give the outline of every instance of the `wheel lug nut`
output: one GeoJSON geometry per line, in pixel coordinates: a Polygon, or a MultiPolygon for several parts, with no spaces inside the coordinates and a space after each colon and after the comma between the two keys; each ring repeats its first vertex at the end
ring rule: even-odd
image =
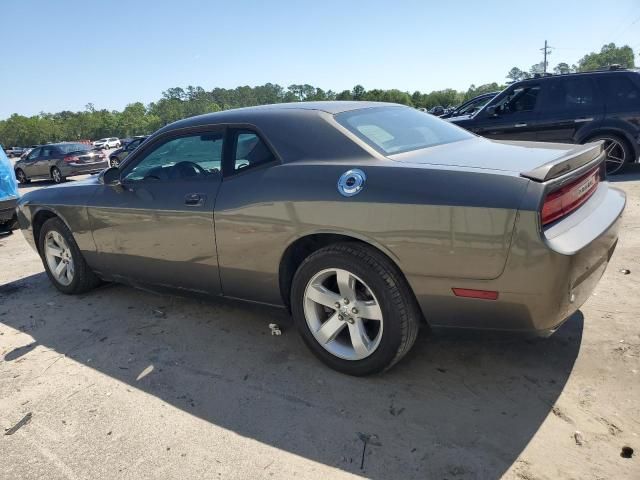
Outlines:
{"type": "Polygon", "coordinates": [[[334,305],[335,308],[338,309],[342,306],[341,305],[339,302],[336,302],[334,305]]]}
{"type": "Polygon", "coordinates": [[[351,313],[355,315],[356,314],[358,313],[358,309],[355,307],[353,307],[351,311],[351,313]]]}
{"type": "Polygon", "coordinates": [[[354,319],[350,317],[347,320],[348,323],[350,324],[354,324],[354,319]]]}
{"type": "Polygon", "coordinates": [[[349,304],[349,300],[348,298],[344,298],[343,301],[344,305],[348,305],[349,304]]]}
{"type": "Polygon", "coordinates": [[[343,315],[339,315],[338,318],[340,321],[343,321],[344,319],[343,315]]]}

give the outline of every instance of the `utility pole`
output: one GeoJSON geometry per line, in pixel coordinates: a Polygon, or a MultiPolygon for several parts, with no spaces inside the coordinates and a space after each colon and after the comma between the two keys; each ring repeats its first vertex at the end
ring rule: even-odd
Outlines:
{"type": "Polygon", "coordinates": [[[545,40],[544,48],[540,49],[544,52],[543,71],[546,75],[548,64],[547,59],[547,55],[551,53],[550,50],[554,47],[548,46],[547,40],[545,40]]]}

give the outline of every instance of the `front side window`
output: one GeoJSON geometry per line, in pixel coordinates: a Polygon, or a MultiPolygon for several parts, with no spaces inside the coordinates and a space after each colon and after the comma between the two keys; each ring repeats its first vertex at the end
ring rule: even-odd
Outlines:
{"type": "Polygon", "coordinates": [[[336,121],[372,147],[385,155],[390,155],[473,138],[472,134],[452,124],[412,108],[391,106],[392,107],[381,107],[367,108],[340,113],[335,116],[336,121]]]}
{"type": "Polygon", "coordinates": [[[127,145],[125,149],[125,150],[130,151],[132,151],[139,146],[142,141],[142,139],[137,139],[139,140],[134,140],[127,145]]]}
{"type": "Polygon", "coordinates": [[[496,103],[496,113],[502,115],[523,112],[530,112],[535,110],[538,100],[540,89],[539,85],[525,85],[517,87],[510,91],[496,103]]]}
{"type": "Polygon", "coordinates": [[[27,160],[32,160],[36,159],[39,155],[41,151],[41,149],[40,148],[36,148],[28,155],[27,160]]]}
{"type": "Polygon", "coordinates": [[[256,133],[249,131],[238,131],[234,133],[233,172],[263,164],[272,162],[276,159],[273,154],[262,139],[256,133]]]}
{"type": "Polygon", "coordinates": [[[223,151],[223,132],[217,133],[196,134],[167,140],[156,146],[128,171],[125,174],[124,179],[128,181],[144,181],[202,179],[216,174],[220,171],[223,151]]]}
{"type": "Polygon", "coordinates": [[[42,147],[40,157],[45,158],[50,158],[54,156],[55,154],[55,147],[49,146],[45,146],[47,147],[42,147]]]}

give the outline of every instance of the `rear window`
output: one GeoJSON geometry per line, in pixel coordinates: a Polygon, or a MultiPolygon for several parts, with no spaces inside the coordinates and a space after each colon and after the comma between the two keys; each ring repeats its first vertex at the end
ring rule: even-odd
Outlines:
{"type": "Polygon", "coordinates": [[[59,150],[64,154],[79,152],[89,151],[90,149],[91,148],[84,144],[74,143],[70,143],[68,144],[64,144],[58,145],[59,150]]]}
{"type": "Polygon", "coordinates": [[[341,113],[335,116],[336,121],[374,148],[384,154],[390,155],[473,138],[472,134],[454,125],[412,108],[391,106],[368,108],[341,113]]]}

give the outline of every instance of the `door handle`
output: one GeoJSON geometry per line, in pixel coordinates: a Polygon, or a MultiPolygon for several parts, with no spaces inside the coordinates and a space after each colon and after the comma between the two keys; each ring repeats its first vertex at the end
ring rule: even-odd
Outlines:
{"type": "Polygon", "coordinates": [[[579,118],[574,120],[574,123],[578,123],[587,122],[593,121],[595,119],[592,117],[587,117],[589,118],[583,117],[585,118],[579,118]]]}
{"type": "Polygon", "coordinates": [[[522,127],[526,127],[527,125],[527,123],[517,123],[513,126],[518,128],[522,127]]]}
{"type": "Polygon", "coordinates": [[[195,207],[204,205],[206,199],[206,195],[198,193],[192,193],[185,195],[184,201],[185,205],[195,207]]]}

